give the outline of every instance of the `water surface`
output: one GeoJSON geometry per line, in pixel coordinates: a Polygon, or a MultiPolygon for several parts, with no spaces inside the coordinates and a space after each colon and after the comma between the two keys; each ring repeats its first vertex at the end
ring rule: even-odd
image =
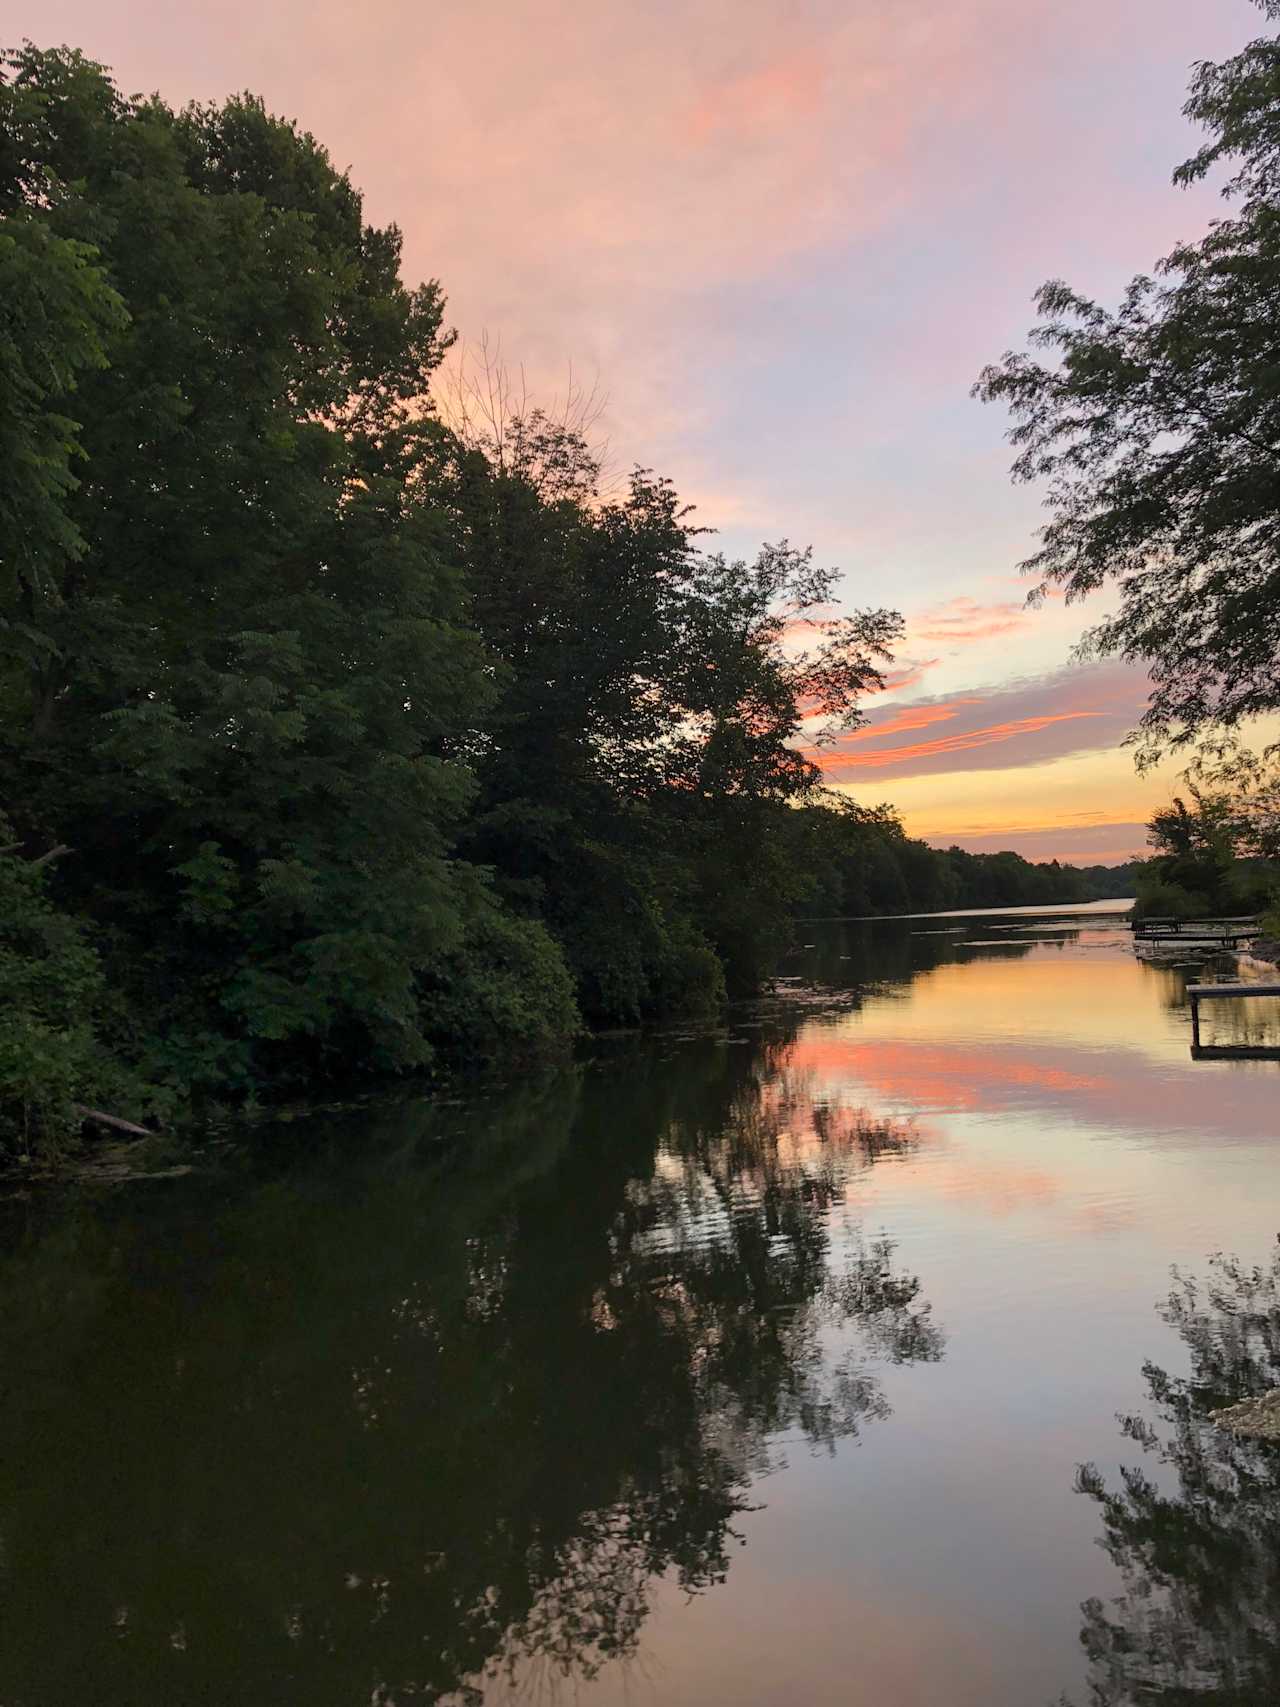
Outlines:
{"type": "MultiPolygon", "coordinates": [[[[1277,1698],[1280,1508],[1274,1457],[1222,1445],[1202,1424],[1204,1385],[1266,1376],[1247,1274],[1161,1314],[1173,1263],[1200,1273],[1215,1249],[1266,1262],[1280,1230],[1280,1063],[1191,1060],[1182,971],[1138,964],[1121,921],[1102,909],[809,926],[774,999],[736,1014],[726,1030],[597,1043],[577,1066],[503,1093],[436,1107],[416,1101],[298,1123],[187,1177],[3,1204],[0,1229],[0,1707],[181,1707],[197,1703],[348,1707],[545,1700],[697,1707],[1049,1707],[1049,1703],[1265,1702],[1277,1698]]],[[[1280,1032],[1280,1013],[1207,1016],[1226,1040],[1280,1032]]]]}

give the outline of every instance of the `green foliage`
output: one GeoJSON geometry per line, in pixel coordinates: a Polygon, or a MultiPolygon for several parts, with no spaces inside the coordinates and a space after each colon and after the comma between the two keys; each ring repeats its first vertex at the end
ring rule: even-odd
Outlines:
{"type": "Polygon", "coordinates": [[[446,1060],[505,1065],[559,1049],[579,1028],[574,981],[556,942],[538,921],[511,916],[486,897],[455,950],[441,957],[419,984],[418,999],[421,1028],[426,1039],[446,1060]]]}
{"type": "Polygon", "coordinates": [[[499,414],[457,454],[446,488],[471,578],[477,627],[500,665],[487,742],[474,758],[481,796],[461,844],[468,855],[492,869],[507,902],[542,919],[562,944],[589,1021],[628,1024],[677,1005],[704,1011],[721,996],[755,989],[787,937],[791,901],[806,881],[791,859],[790,806],[816,790],[818,769],[797,745],[803,718],[817,710],[836,729],[857,721],[857,696],[874,687],[901,625],[894,613],[870,609],[834,622],[820,614],[834,593],[835,574],[784,544],[767,547],[750,563],[698,552],[696,530],[669,483],[637,469],[621,499],[597,497],[598,466],[573,422],[499,414]],[[807,636],[802,648],[788,640],[799,629],[807,636]]]}
{"type": "Polygon", "coordinates": [[[1280,863],[1273,850],[1274,762],[1259,761],[1233,745],[1227,757],[1210,766],[1205,754],[1187,775],[1189,801],[1180,797],[1154,815],[1148,830],[1155,855],[1148,863],[1138,894],[1137,917],[1163,915],[1190,918],[1261,913],[1268,905],[1280,878],[1280,863]]]}
{"type": "Polygon", "coordinates": [[[1280,40],[1265,37],[1225,64],[1199,66],[1185,113],[1210,131],[1210,142],[1176,174],[1180,182],[1196,180],[1222,161],[1237,168],[1225,191],[1240,205],[1196,244],[1180,244],[1148,275],[1134,279],[1117,311],[1106,310],[1058,280],[1045,285],[1036,299],[1043,318],[1030,337],[1051,359],[1013,352],[981,374],[977,394],[1006,404],[1014,416],[1015,478],[1047,481],[1052,518],[1025,569],[1078,599],[1111,582],[1120,596],[1116,611],[1092,631],[1095,648],[1146,662],[1155,685],[1144,721],[1145,758],[1280,705],[1280,533],[1273,450],[1280,434],[1280,370],[1275,361],[1274,307],[1280,279],[1280,40]]]}
{"type": "Polygon", "coordinates": [[[525,1056],[561,1045],[580,1025],[701,1011],[757,984],[782,943],[803,878],[792,862],[791,807],[814,791],[819,772],[799,744],[806,716],[849,727],[901,627],[891,611],[826,618],[836,574],[782,543],[748,564],[705,553],[669,482],[637,469],[622,497],[603,499],[587,438],[575,421],[500,408],[481,433],[436,414],[431,385],[449,341],[439,287],[401,282],[399,232],[367,226],[359,194],[316,141],[248,97],[183,110],[122,96],[103,69],[76,52],[25,47],[0,60],[1,448],[8,480],[0,504],[0,789],[26,857],[59,841],[78,851],[52,873],[57,914],[89,934],[115,1005],[117,1049],[164,1099],[250,1097],[356,1073],[408,1073],[525,1056]]]}
{"type": "Polygon", "coordinates": [[[108,997],[100,960],[77,922],[55,907],[47,892],[47,868],[9,849],[0,853],[0,1153],[55,1151],[71,1139],[82,1123],[73,1106],[78,1102],[95,1106],[104,1096],[118,1104],[122,1094],[134,1106],[126,1076],[112,1059],[99,1032],[108,997]]]}
{"type": "MultiPolygon", "coordinates": [[[[74,468],[83,456],[78,422],[68,414],[80,375],[106,365],[105,342],[125,321],[120,299],[108,284],[91,245],[56,235],[24,208],[6,216],[0,226],[0,463],[6,474],[0,489],[0,534],[16,548],[4,555],[5,597],[30,618],[65,564],[81,555],[85,543],[67,509],[67,500],[78,484],[74,468]]],[[[9,626],[9,646],[35,645],[37,637],[9,626]]]]}
{"type": "MultiPolygon", "coordinates": [[[[473,785],[455,753],[492,694],[480,644],[467,626],[462,570],[447,554],[447,526],[424,494],[441,429],[421,412],[429,377],[447,343],[437,287],[407,290],[398,279],[399,234],[364,226],[359,196],[315,142],[248,99],[176,114],[158,101],[128,102],[80,55],[26,49],[10,58],[0,94],[0,151],[6,164],[4,233],[38,227],[48,256],[95,254],[126,314],[113,320],[101,371],[81,372],[74,401],[86,480],[59,488],[73,549],[23,581],[5,615],[24,616],[19,643],[4,652],[0,783],[24,839],[54,832],[82,852],[57,878],[66,903],[100,925],[112,977],[150,1016],[140,1054],[153,1076],[185,1089],[223,1090],[351,1067],[401,1071],[430,1064],[416,1009],[418,974],[461,941],[475,879],[449,852],[473,785]]],[[[5,528],[5,562],[20,534],[5,528]]]]}

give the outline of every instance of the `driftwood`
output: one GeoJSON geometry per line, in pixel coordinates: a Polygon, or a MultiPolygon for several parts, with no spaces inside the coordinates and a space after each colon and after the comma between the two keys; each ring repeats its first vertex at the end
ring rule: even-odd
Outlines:
{"type": "Polygon", "coordinates": [[[74,850],[65,844],[59,844],[31,862],[34,867],[39,868],[51,863],[74,850]]]}
{"type": "Polygon", "coordinates": [[[117,1116],[77,1104],[72,1104],[73,1112],[84,1121],[99,1124],[142,1138],[155,1136],[153,1131],[117,1116]]]}
{"type": "MultiPolygon", "coordinates": [[[[27,862],[34,868],[40,868],[76,850],[67,845],[59,843],[44,854],[27,862]]],[[[0,855],[20,852],[25,844],[20,841],[0,847],[0,855]]]]}

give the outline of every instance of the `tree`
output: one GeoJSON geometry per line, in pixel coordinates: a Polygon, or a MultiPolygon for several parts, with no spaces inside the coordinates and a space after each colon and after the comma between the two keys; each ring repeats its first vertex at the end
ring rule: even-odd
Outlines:
{"type": "MultiPolygon", "coordinates": [[[[452,841],[475,790],[464,756],[492,694],[491,673],[467,616],[465,584],[429,479],[443,431],[430,415],[426,389],[448,341],[438,286],[401,283],[399,232],[365,225],[359,195],[315,141],[247,97],[176,113],[159,101],[124,100],[103,71],[75,52],[26,49],[9,57],[0,96],[5,232],[38,229],[44,267],[95,264],[129,316],[113,312],[100,340],[65,338],[64,370],[76,365],[81,483],[55,482],[63,550],[42,550],[39,576],[18,557],[7,583],[0,782],[19,836],[36,847],[58,838],[78,850],[55,874],[60,896],[98,925],[106,969],[145,1016],[129,1045],[158,1080],[223,1089],[322,1071],[424,1067],[434,1058],[419,1008],[424,977],[437,989],[467,942],[483,938],[491,978],[512,961],[492,954],[494,901],[478,872],[452,857],[452,841]]],[[[553,1028],[572,1030],[573,1006],[550,971],[553,1028]]],[[[521,941],[515,960],[558,958],[546,935],[521,941]]],[[[22,534],[15,524],[0,544],[10,563],[22,534]]]]}
{"type": "MultiPolygon", "coordinates": [[[[12,845],[0,848],[0,1165],[17,1153],[27,1160],[54,1155],[82,1124],[81,1105],[102,1103],[140,1113],[140,1087],[117,1065],[101,1035],[109,1002],[101,962],[80,923],[51,903],[46,886],[55,849],[34,860],[23,859],[12,845]]],[[[0,841],[7,841],[8,827],[0,816],[0,841]]]]}
{"type": "Polygon", "coordinates": [[[13,613],[5,631],[6,652],[25,658],[30,669],[39,667],[43,638],[34,619],[67,565],[83,553],[85,542],[68,511],[67,500],[78,484],[76,467],[83,457],[79,423],[69,414],[80,375],[106,365],[106,343],[125,323],[123,304],[108,283],[92,245],[57,236],[29,210],[19,207],[0,212],[0,462],[6,477],[0,488],[0,537],[11,543],[1,563],[5,607],[13,613]]]}
{"type": "Polygon", "coordinates": [[[1229,739],[1205,747],[1186,774],[1187,798],[1175,797],[1170,806],[1155,812],[1149,826],[1149,842],[1155,851],[1138,883],[1138,914],[1210,915],[1223,912],[1254,913],[1274,899],[1280,873],[1276,836],[1277,790],[1274,761],[1259,757],[1229,739]]]}
{"type": "MultiPolygon", "coordinates": [[[[1141,661],[1150,669],[1154,688],[1142,724],[1142,762],[1280,705],[1280,508],[1276,500],[1280,431],[1280,39],[1267,36],[1224,64],[1199,65],[1184,112],[1210,132],[1210,141],[1174,175],[1178,183],[1196,182],[1222,161],[1237,166],[1223,193],[1238,202],[1237,216],[1217,221],[1200,242],[1179,244],[1148,276],[1137,276],[1112,312],[1056,280],[1043,286],[1036,299],[1042,319],[1031,335],[1032,347],[1057,359],[1012,352],[983,372],[974,390],[983,400],[1004,402],[1014,416],[1015,479],[1046,481],[1052,518],[1024,570],[1040,578],[1033,598],[1055,584],[1076,600],[1110,584],[1119,592],[1118,610],[1095,626],[1088,641],[1099,652],[1141,661]]],[[[1257,0],[1269,18],[1280,18],[1275,0],[1257,0]]]]}
{"type": "MultiPolygon", "coordinates": [[[[506,899],[543,920],[564,947],[590,1018],[616,1023],[671,1007],[712,1006],[728,987],[741,992],[757,985],[788,929],[789,901],[805,880],[791,863],[790,806],[815,791],[820,774],[798,744],[806,715],[848,728],[901,626],[887,610],[826,617],[836,575],[785,544],[766,547],[751,564],[698,550],[699,531],[668,481],[637,468],[620,496],[599,496],[599,462],[580,424],[534,410],[522,418],[491,414],[484,432],[459,445],[450,497],[471,579],[477,625],[498,665],[498,701],[475,759],[481,795],[464,844],[470,856],[496,869],[506,899]]],[[[499,372],[494,411],[507,393],[499,372]]]]}
{"type": "Polygon", "coordinates": [[[571,1037],[578,1023],[710,1007],[767,973],[807,879],[792,859],[795,810],[820,783],[809,744],[855,723],[902,626],[892,611],[828,615],[836,575],[782,542],[748,563],[706,553],[670,482],[644,469],[606,496],[590,437],[592,400],[574,391],[560,412],[530,407],[500,377],[444,422],[432,398],[449,335],[439,286],[401,281],[399,232],[366,226],[359,194],[317,142],[249,96],[183,110],[121,95],[105,71],[77,52],[27,47],[0,60],[0,266],[18,305],[0,359],[13,394],[0,401],[0,447],[15,475],[0,505],[0,785],[21,860],[59,843],[75,850],[44,878],[54,914],[72,919],[112,996],[108,1046],[168,1096],[248,1094],[350,1074],[434,1070],[438,1062],[521,1058],[571,1037]]]}

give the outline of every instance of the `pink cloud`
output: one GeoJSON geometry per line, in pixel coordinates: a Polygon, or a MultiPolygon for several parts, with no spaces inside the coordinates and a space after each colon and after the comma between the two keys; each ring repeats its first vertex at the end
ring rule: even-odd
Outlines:
{"type": "Polygon", "coordinates": [[[820,59],[811,54],[798,54],[741,75],[731,76],[706,91],[698,100],[688,122],[689,138],[700,146],[716,131],[730,130],[741,134],[767,127],[773,128],[809,117],[825,96],[828,72],[820,59]]]}
{"type": "MultiPolygon", "coordinates": [[[[883,751],[857,754],[847,751],[824,757],[824,770],[845,771],[859,768],[880,769],[917,760],[961,753],[1041,731],[1055,724],[1102,715],[1096,712],[1078,711],[1028,718],[967,731],[931,741],[894,747],[883,751]]],[[[857,732],[850,739],[865,739],[868,732],[857,732]]]]}
{"type": "MultiPolygon", "coordinates": [[[[845,738],[845,745],[880,738],[893,733],[919,730],[955,718],[962,708],[982,704],[984,700],[978,696],[967,696],[949,702],[931,703],[904,707],[884,721],[878,721],[875,725],[850,732],[845,738]]],[[[849,762],[860,762],[854,755],[849,762]]]]}
{"type": "Polygon", "coordinates": [[[939,657],[912,662],[904,660],[904,668],[887,671],[884,678],[884,693],[896,692],[919,684],[926,673],[942,661],[939,657]]]}
{"type": "Polygon", "coordinates": [[[1148,687],[1146,674],[1123,662],[1063,669],[1045,676],[970,695],[920,701],[870,714],[866,723],[816,756],[826,774],[848,781],[859,773],[902,777],[962,770],[1016,768],[1077,752],[1117,747],[1142,715],[1148,687]],[[946,723],[947,732],[929,740],[895,743],[890,737],[939,724],[946,723]]]}
{"type": "Polygon", "coordinates": [[[924,611],[911,623],[911,634],[918,639],[962,644],[1017,631],[1029,626],[1033,616],[1024,603],[1011,601],[983,604],[962,595],[924,611]]]}

